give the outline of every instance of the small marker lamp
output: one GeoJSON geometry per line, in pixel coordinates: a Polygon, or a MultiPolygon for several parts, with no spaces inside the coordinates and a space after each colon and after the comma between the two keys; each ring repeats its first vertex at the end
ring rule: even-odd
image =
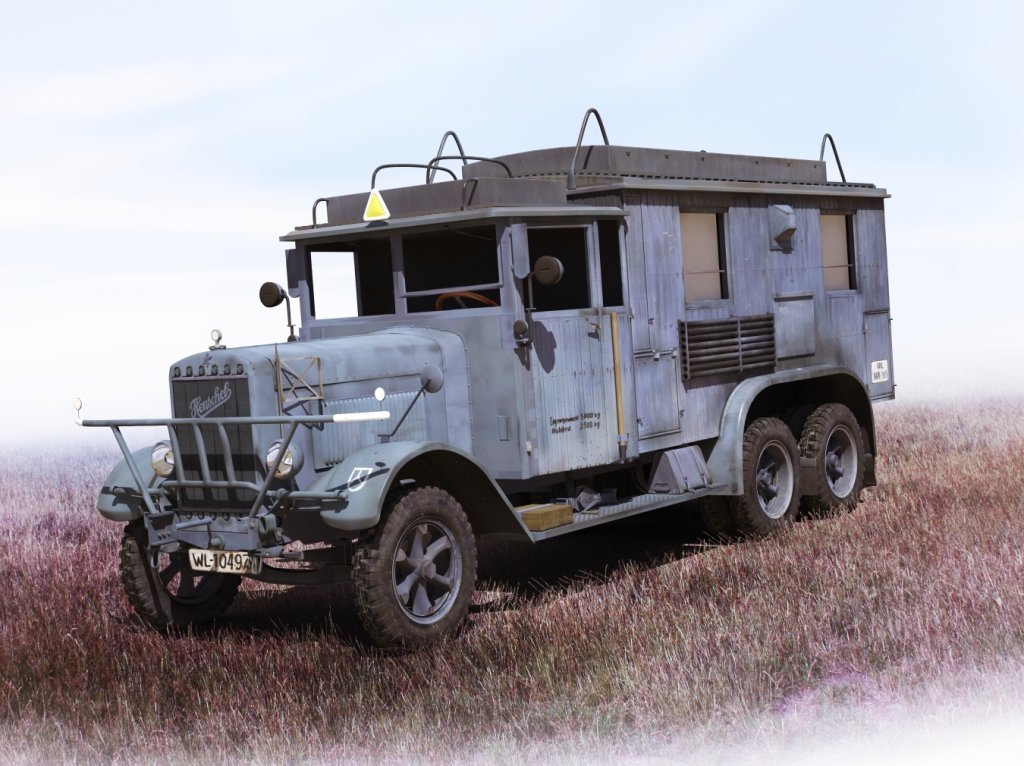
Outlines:
{"type": "MultiPolygon", "coordinates": [[[[276,478],[284,480],[293,478],[301,470],[303,463],[303,456],[297,445],[292,444],[288,446],[274,473],[276,478]]],[[[276,440],[269,446],[266,457],[266,464],[269,471],[277,461],[283,445],[280,440],[276,440]]]]}
{"type": "Polygon", "coordinates": [[[151,464],[156,474],[164,478],[171,476],[173,474],[175,465],[175,457],[171,445],[167,442],[162,441],[155,444],[152,449],[151,456],[151,464]]]}

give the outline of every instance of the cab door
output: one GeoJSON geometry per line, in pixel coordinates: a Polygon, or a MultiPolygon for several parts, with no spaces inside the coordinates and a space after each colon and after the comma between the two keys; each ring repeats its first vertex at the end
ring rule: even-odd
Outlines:
{"type": "Polygon", "coordinates": [[[526,237],[531,270],[539,256],[557,257],[565,269],[561,281],[552,286],[533,284],[533,310],[531,314],[531,343],[526,349],[532,398],[530,469],[533,475],[548,474],[613,463],[635,448],[635,402],[632,393],[632,345],[628,313],[622,304],[621,267],[619,260],[619,222],[611,221],[572,225],[540,225],[526,227],[526,237]]]}

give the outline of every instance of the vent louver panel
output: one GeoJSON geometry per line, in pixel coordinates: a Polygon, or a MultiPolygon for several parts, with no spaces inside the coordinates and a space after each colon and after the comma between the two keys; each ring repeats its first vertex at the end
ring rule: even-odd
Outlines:
{"type": "Polygon", "coordinates": [[[680,322],[680,344],[684,350],[684,375],[686,379],[717,374],[741,372],[757,368],[774,367],[776,360],[776,350],[773,314],[730,319],[689,322],[680,322]]]}

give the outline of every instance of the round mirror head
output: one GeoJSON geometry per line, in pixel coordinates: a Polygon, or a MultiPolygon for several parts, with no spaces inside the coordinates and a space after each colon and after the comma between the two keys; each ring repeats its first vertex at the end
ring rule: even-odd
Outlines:
{"type": "Polygon", "coordinates": [[[421,385],[426,392],[431,393],[435,393],[442,389],[444,381],[444,376],[441,370],[435,365],[431,364],[426,364],[423,369],[420,376],[421,385]]]}
{"type": "Polygon", "coordinates": [[[83,406],[82,399],[76,396],[73,400],[73,406],[76,411],[80,412],[83,406]]]}
{"type": "Polygon", "coordinates": [[[374,391],[374,397],[376,401],[381,402],[385,399],[386,395],[385,389],[382,387],[377,387],[374,391]]]}
{"type": "Polygon", "coordinates": [[[215,344],[219,344],[223,337],[222,332],[218,329],[213,329],[210,334],[211,339],[215,344]]]}
{"type": "Polygon", "coordinates": [[[272,282],[264,282],[259,291],[260,302],[267,308],[272,308],[278,306],[285,298],[285,292],[283,287],[276,283],[272,282]]]}
{"type": "Polygon", "coordinates": [[[561,280],[564,273],[564,267],[562,263],[558,258],[551,256],[542,256],[537,259],[534,269],[534,276],[539,284],[548,286],[556,284],[561,280]]]}

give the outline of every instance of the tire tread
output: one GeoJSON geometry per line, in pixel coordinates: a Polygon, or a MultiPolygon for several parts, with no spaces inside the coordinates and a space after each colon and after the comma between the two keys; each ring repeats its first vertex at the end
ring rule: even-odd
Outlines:
{"type": "Polygon", "coordinates": [[[160,630],[178,628],[210,622],[224,613],[236,597],[241,577],[224,575],[220,587],[205,601],[194,604],[182,604],[171,599],[160,584],[147,560],[143,540],[146,534],[144,523],[140,518],[127,524],[122,535],[119,560],[119,576],[126,594],[135,612],[149,625],[160,630]]]}
{"type": "Polygon", "coordinates": [[[401,493],[390,499],[386,513],[370,537],[356,547],[353,557],[352,575],[355,605],[362,627],[372,642],[385,649],[412,649],[436,639],[461,623],[467,613],[476,575],[477,560],[475,542],[469,520],[459,503],[446,491],[434,486],[421,486],[401,493]],[[461,602],[435,624],[419,625],[402,621],[396,611],[397,602],[393,593],[390,548],[398,543],[398,536],[417,518],[437,515],[438,506],[452,517],[445,520],[455,525],[451,533],[464,535],[469,542],[461,552],[464,580],[457,598],[461,602]],[[468,572],[469,582],[464,581],[468,572]]]}
{"type": "Polygon", "coordinates": [[[749,425],[744,433],[743,446],[743,494],[728,499],[733,518],[740,532],[750,537],[764,537],[778,532],[787,527],[795,520],[800,504],[800,470],[798,446],[795,438],[786,423],[775,417],[761,417],[749,425]],[[771,519],[762,512],[752,477],[760,452],[759,445],[770,439],[775,439],[786,445],[792,462],[793,492],[789,508],[780,519],[771,519]]]}
{"type": "Polygon", "coordinates": [[[864,480],[865,463],[864,430],[848,407],[840,403],[830,403],[819,406],[807,419],[800,438],[799,447],[801,457],[814,459],[817,488],[816,492],[805,496],[803,500],[804,512],[826,515],[833,514],[841,510],[852,510],[857,504],[864,480]],[[817,460],[825,448],[828,437],[835,426],[842,423],[846,425],[858,449],[857,479],[852,490],[846,498],[838,498],[829,490],[824,465],[817,460]]]}

